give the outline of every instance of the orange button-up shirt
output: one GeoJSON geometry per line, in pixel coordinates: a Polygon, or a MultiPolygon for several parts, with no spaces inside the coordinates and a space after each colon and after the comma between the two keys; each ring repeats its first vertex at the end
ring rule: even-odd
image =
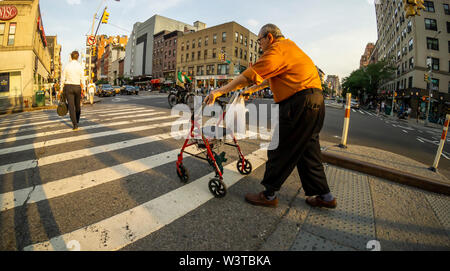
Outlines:
{"type": "Polygon", "coordinates": [[[243,76],[258,85],[262,83],[264,80],[268,79],[276,103],[283,101],[300,91],[311,88],[322,89],[321,82],[318,71],[313,62],[294,42],[288,39],[279,38],[271,45],[257,62],[243,72],[243,76]]]}

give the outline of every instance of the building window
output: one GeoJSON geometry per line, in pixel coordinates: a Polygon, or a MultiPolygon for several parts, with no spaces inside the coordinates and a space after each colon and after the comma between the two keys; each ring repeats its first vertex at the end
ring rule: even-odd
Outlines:
{"type": "Polygon", "coordinates": [[[414,59],[412,56],[409,60],[409,69],[413,69],[414,67],[414,59]]]}
{"type": "MultiPolygon", "coordinates": [[[[447,32],[450,33],[450,22],[446,22],[447,28],[447,32]]],[[[0,31],[1,33],[1,29],[0,31]]]]}
{"type": "Polygon", "coordinates": [[[204,50],[204,59],[206,60],[208,56],[208,50],[204,50]]]}
{"type": "Polygon", "coordinates": [[[191,57],[192,55],[191,59],[192,57],[192,61],[195,61],[195,52],[192,52],[191,57]]]}
{"type": "Polygon", "coordinates": [[[195,47],[195,43],[196,45],[195,40],[193,40],[192,43],[192,49],[196,48],[195,47]]]}
{"type": "Polygon", "coordinates": [[[215,65],[207,65],[206,70],[206,74],[209,75],[214,75],[215,73],[215,65]]]}
{"type": "Polygon", "coordinates": [[[243,56],[243,51],[241,47],[239,56],[242,60],[243,56]]]}
{"type": "Polygon", "coordinates": [[[414,42],[412,38],[409,40],[408,46],[409,44],[409,51],[412,51],[413,49],[414,42]]]}
{"type": "Polygon", "coordinates": [[[202,40],[200,37],[198,40],[198,46],[200,49],[202,41],[202,40]]]}
{"type": "Polygon", "coordinates": [[[253,48],[253,40],[250,40],[250,47],[253,48]]]}
{"type": "Polygon", "coordinates": [[[198,51],[197,58],[199,61],[201,58],[201,51],[198,51]]]}
{"type": "Polygon", "coordinates": [[[203,66],[197,66],[197,76],[199,76],[203,75],[203,66]]]}
{"type": "Polygon", "coordinates": [[[235,57],[238,57],[238,49],[239,48],[235,47],[235,57]]]}
{"type": "Polygon", "coordinates": [[[228,33],[224,32],[222,34],[222,42],[226,42],[227,34],[228,33]]]}
{"type": "Polygon", "coordinates": [[[244,54],[244,60],[248,61],[246,60],[248,60],[247,56],[247,52],[245,49],[244,54]]]}
{"type": "Polygon", "coordinates": [[[181,51],[184,51],[184,42],[182,42],[181,49],[181,51]]]}
{"type": "MultiPolygon", "coordinates": [[[[432,68],[432,70],[438,71],[439,69],[439,59],[437,58],[431,58],[432,68]]],[[[431,57],[427,57],[428,59],[431,57]]]]}
{"type": "Polygon", "coordinates": [[[449,5],[447,4],[443,4],[445,14],[448,15],[450,15],[449,5]]]}
{"type": "Polygon", "coordinates": [[[408,80],[408,88],[412,88],[413,84],[413,77],[409,77],[408,80]]]}
{"type": "Polygon", "coordinates": [[[426,1],[424,2],[425,10],[428,12],[433,12],[434,14],[435,10],[434,7],[434,3],[431,1],[426,1]]]}
{"type": "Polygon", "coordinates": [[[217,74],[220,75],[225,75],[229,74],[229,65],[227,64],[218,64],[218,69],[217,74]]]}
{"type": "Polygon", "coordinates": [[[216,52],[216,48],[213,48],[212,54],[212,58],[215,59],[217,57],[216,52]]]}
{"type": "Polygon", "coordinates": [[[245,37],[244,44],[246,47],[248,44],[248,39],[249,38],[245,37]]]}
{"type": "Polygon", "coordinates": [[[205,46],[208,46],[209,37],[207,37],[209,36],[205,37],[205,46]]]}
{"type": "Polygon", "coordinates": [[[4,45],[3,44],[3,40],[5,28],[5,23],[0,23],[0,46],[4,45]]]}
{"type": "Polygon", "coordinates": [[[426,17],[425,22],[425,28],[428,30],[432,30],[437,31],[437,24],[435,19],[427,19],[426,17]]]}
{"type": "Polygon", "coordinates": [[[240,34],[240,44],[243,44],[243,36],[244,35],[240,34]]]}
{"type": "Polygon", "coordinates": [[[217,34],[214,34],[213,37],[213,44],[216,44],[217,42],[217,34]]]}
{"type": "Polygon", "coordinates": [[[186,56],[186,62],[190,61],[189,60],[189,53],[187,53],[186,56]]]}
{"type": "Polygon", "coordinates": [[[235,34],[235,42],[238,42],[239,40],[239,34],[237,31],[235,34]]]}
{"type": "Polygon", "coordinates": [[[12,46],[14,45],[16,29],[16,23],[10,23],[9,30],[8,42],[8,46],[12,46]]]}
{"type": "Polygon", "coordinates": [[[187,41],[186,44],[186,50],[189,50],[189,41],[187,41]]]}
{"type": "Polygon", "coordinates": [[[427,37],[427,49],[437,50],[438,52],[439,48],[439,44],[438,39],[432,38],[427,37]]]}

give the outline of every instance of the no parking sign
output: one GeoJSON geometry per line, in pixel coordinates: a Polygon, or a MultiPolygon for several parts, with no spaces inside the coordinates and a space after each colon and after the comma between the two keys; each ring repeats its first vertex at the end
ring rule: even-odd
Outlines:
{"type": "Polygon", "coordinates": [[[92,46],[96,44],[95,37],[93,36],[89,36],[87,42],[89,46],[92,46]]]}

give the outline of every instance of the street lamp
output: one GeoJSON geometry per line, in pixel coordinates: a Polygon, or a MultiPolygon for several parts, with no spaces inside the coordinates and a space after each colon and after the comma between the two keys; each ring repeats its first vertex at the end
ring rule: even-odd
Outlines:
{"type": "MultiPolygon", "coordinates": [[[[432,87],[432,64],[433,52],[432,50],[429,64],[429,74],[428,79],[429,77],[429,82],[427,82],[427,87],[429,91],[428,102],[427,110],[426,114],[426,118],[424,122],[424,126],[426,126],[428,124],[429,120],[429,114],[431,105],[432,87]]],[[[442,31],[438,31],[436,35],[432,38],[435,39],[441,32],[442,31]]],[[[439,42],[438,40],[438,44],[439,46],[439,42]]],[[[428,59],[427,60],[428,62],[428,59]]]]}

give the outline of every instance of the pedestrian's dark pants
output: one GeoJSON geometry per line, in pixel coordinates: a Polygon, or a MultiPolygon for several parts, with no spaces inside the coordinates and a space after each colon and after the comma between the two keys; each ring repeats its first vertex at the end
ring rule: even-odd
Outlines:
{"type": "Polygon", "coordinates": [[[266,164],[266,170],[262,184],[266,189],[269,194],[278,191],[296,166],[301,179],[302,185],[305,192],[306,196],[324,195],[330,192],[323,166],[322,161],[319,139],[319,134],[323,126],[325,114],[325,106],[322,91],[317,89],[307,89],[299,92],[279,104],[279,135],[278,148],[272,150],[268,149],[268,160],[266,164]]]}
{"type": "Polygon", "coordinates": [[[70,115],[70,117],[74,127],[77,127],[80,118],[81,112],[81,108],[80,104],[81,98],[81,86],[79,85],[65,85],[64,88],[64,94],[66,98],[68,104],[68,108],[70,115]]]}

